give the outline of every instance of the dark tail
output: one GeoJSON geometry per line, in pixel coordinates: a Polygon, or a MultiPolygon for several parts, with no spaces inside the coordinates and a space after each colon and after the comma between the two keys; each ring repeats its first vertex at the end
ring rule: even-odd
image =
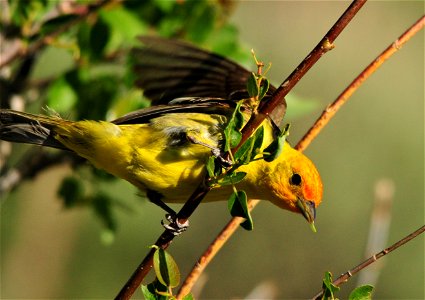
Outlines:
{"type": "Polygon", "coordinates": [[[27,113],[4,109],[0,109],[0,140],[21,143],[33,144],[51,147],[61,149],[68,149],[55,139],[54,134],[55,136],[54,129],[62,122],[67,122],[57,117],[53,117],[33,115],[27,113]]]}

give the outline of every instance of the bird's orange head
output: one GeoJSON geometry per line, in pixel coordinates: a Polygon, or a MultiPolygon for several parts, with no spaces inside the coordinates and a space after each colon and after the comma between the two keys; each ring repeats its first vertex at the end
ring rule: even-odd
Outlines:
{"type": "Polygon", "coordinates": [[[311,225],[313,229],[317,206],[321,203],[323,190],[322,182],[318,171],[310,159],[300,152],[290,147],[286,142],[283,151],[279,157],[268,165],[268,174],[264,178],[266,182],[263,182],[272,194],[269,200],[281,208],[302,214],[311,225]]]}

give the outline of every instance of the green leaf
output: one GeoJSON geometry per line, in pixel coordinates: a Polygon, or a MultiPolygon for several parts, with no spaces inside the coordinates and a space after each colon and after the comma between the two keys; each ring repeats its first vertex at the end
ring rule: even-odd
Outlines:
{"type": "Polygon", "coordinates": [[[246,219],[247,220],[240,224],[244,229],[248,230],[252,230],[253,229],[253,225],[252,218],[249,212],[247,201],[247,196],[245,192],[243,191],[237,191],[231,195],[228,201],[228,208],[230,212],[233,217],[241,217],[246,219]]]}
{"type": "Polygon", "coordinates": [[[264,135],[264,130],[263,126],[260,126],[256,131],[254,135],[254,140],[252,150],[253,157],[254,159],[255,155],[259,153],[263,143],[264,135]]]}
{"type": "Polygon", "coordinates": [[[245,221],[240,224],[240,226],[246,230],[251,231],[253,230],[253,221],[251,216],[249,213],[249,218],[245,220],[245,221]]]}
{"type": "Polygon", "coordinates": [[[206,164],[206,168],[209,176],[211,178],[215,177],[215,158],[214,156],[210,156],[206,164]]]}
{"type": "Polygon", "coordinates": [[[171,288],[175,287],[179,284],[180,280],[180,272],[177,265],[175,261],[172,257],[168,252],[161,248],[157,248],[154,254],[153,262],[156,275],[159,281],[164,285],[171,288]]]}
{"type": "Polygon", "coordinates": [[[247,90],[250,97],[257,97],[259,94],[259,88],[256,74],[252,72],[251,71],[251,75],[248,77],[247,84],[247,90]]]}
{"type": "Polygon", "coordinates": [[[247,174],[246,172],[237,172],[229,174],[222,179],[218,181],[218,185],[219,183],[221,186],[228,185],[232,185],[236,184],[244,179],[247,174]]]}
{"type": "Polygon", "coordinates": [[[64,200],[64,204],[66,208],[72,207],[81,202],[81,199],[83,196],[84,191],[83,186],[80,181],[76,178],[71,176],[69,177],[64,178],[58,191],[58,195],[62,197],[64,200]]]}
{"type": "Polygon", "coordinates": [[[210,4],[208,0],[203,3],[206,5],[199,5],[194,9],[192,9],[192,13],[186,23],[182,23],[187,25],[187,34],[189,39],[197,43],[201,43],[205,41],[208,36],[213,32],[215,24],[217,12],[214,5],[210,4]]]}
{"type": "Polygon", "coordinates": [[[171,1],[157,0],[153,0],[153,4],[157,6],[159,8],[165,13],[171,13],[173,8],[176,3],[176,1],[171,1]]]}
{"type": "Polygon", "coordinates": [[[90,74],[86,69],[72,70],[66,74],[66,79],[72,86],[78,95],[78,101],[76,105],[77,113],[76,119],[85,119],[100,120],[105,119],[106,112],[115,98],[118,91],[119,86],[117,83],[117,76],[110,75],[96,74],[97,76],[90,74]]]}
{"type": "Polygon", "coordinates": [[[289,130],[290,126],[291,125],[287,124],[276,139],[267,147],[264,150],[264,159],[265,161],[270,162],[274,160],[278,157],[279,157],[283,150],[284,145],[286,141],[287,136],[289,135],[289,130]]]}
{"type": "Polygon", "coordinates": [[[260,147],[262,146],[264,134],[264,129],[262,125],[261,127],[257,129],[253,136],[250,137],[238,150],[235,154],[235,159],[237,163],[242,164],[248,164],[255,156],[259,151],[260,147]]]}
{"type": "Polygon", "coordinates": [[[372,298],[372,292],[374,288],[373,286],[369,285],[364,285],[356,288],[351,292],[348,299],[351,300],[371,300],[372,298]]]}
{"type": "Polygon", "coordinates": [[[115,218],[112,207],[113,207],[113,201],[111,197],[107,194],[102,192],[98,192],[98,193],[92,196],[92,200],[93,206],[95,212],[104,224],[106,228],[110,230],[111,232],[115,232],[117,228],[116,218],[115,218]]]}
{"type": "Polygon", "coordinates": [[[47,13],[48,8],[46,7],[50,2],[46,0],[33,0],[31,1],[8,1],[9,3],[10,9],[11,19],[16,25],[20,26],[25,36],[31,32],[31,30],[24,30],[28,28],[38,21],[43,19],[47,13]]]}
{"type": "Polygon", "coordinates": [[[86,22],[82,22],[78,28],[77,39],[78,46],[80,50],[81,55],[87,58],[89,57],[91,49],[90,48],[90,38],[91,26],[86,22]]]}
{"type": "Polygon", "coordinates": [[[190,293],[186,295],[181,299],[184,300],[195,300],[194,296],[190,293]]]}
{"type": "Polygon", "coordinates": [[[263,77],[261,83],[259,90],[259,100],[264,99],[262,98],[266,95],[269,88],[270,84],[268,79],[263,77]]]}
{"type": "MultiPolygon", "coordinates": [[[[148,30],[148,25],[146,24],[144,19],[138,16],[136,11],[129,10],[122,7],[115,7],[114,9],[100,10],[100,16],[104,22],[108,24],[110,29],[110,37],[105,52],[112,52],[118,49],[128,45],[133,45],[137,41],[136,36],[143,34],[148,30]]],[[[171,1],[161,1],[164,2],[173,2],[171,1]]],[[[128,0],[125,4],[130,3],[128,0]]]]}
{"type": "Polygon", "coordinates": [[[244,122],[244,118],[242,113],[240,109],[243,103],[241,100],[238,104],[234,113],[234,119],[235,127],[237,130],[241,130],[243,126],[244,122]]]}
{"type": "Polygon", "coordinates": [[[333,284],[332,275],[330,272],[326,272],[324,277],[322,286],[323,292],[323,299],[335,299],[334,293],[340,290],[340,288],[333,284]]]}
{"type": "Polygon", "coordinates": [[[57,112],[61,114],[69,114],[69,113],[77,102],[77,95],[72,86],[68,83],[64,77],[60,77],[52,83],[49,87],[47,93],[47,102],[48,106],[57,112]]]}
{"type": "Polygon", "coordinates": [[[98,59],[102,58],[104,51],[105,47],[107,44],[109,39],[110,33],[109,24],[105,23],[100,17],[92,28],[91,28],[89,40],[90,53],[92,58],[98,59]]]}
{"type": "Polygon", "coordinates": [[[67,14],[65,15],[61,15],[55,18],[51,19],[50,19],[44,23],[40,29],[40,34],[45,35],[47,35],[53,32],[58,29],[58,27],[63,25],[77,18],[79,16],[76,14],[67,14]]]}
{"type": "Polygon", "coordinates": [[[247,209],[243,206],[248,206],[243,204],[245,203],[247,198],[246,193],[243,191],[238,191],[233,193],[232,194],[228,201],[228,208],[232,216],[234,217],[238,216],[239,217],[244,217],[245,219],[247,209]]]}
{"type": "Polygon", "coordinates": [[[240,113],[240,108],[242,104],[242,101],[237,104],[237,105],[224,131],[225,139],[226,139],[225,146],[225,152],[230,151],[230,150],[238,145],[241,139],[242,135],[240,131],[243,125],[243,116],[241,112],[240,113]]]}
{"type": "Polygon", "coordinates": [[[226,147],[225,151],[231,151],[229,150],[237,146],[241,140],[242,136],[242,135],[239,131],[234,129],[235,128],[231,128],[230,132],[229,130],[229,134],[227,137],[229,141],[229,147],[226,147]]]}
{"type": "Polygon", "coordinates": [[[149,289],[149,285],[141,285],[141,289],[145,300],[157,300],[155,292],[153,292],[149,289]]]}
{"type": "Polygon", "coordinates": [[[237,163],[242,165],[244,164],[248,164],[251,159],[251,155],[253,143],[253,137],[249,137],[251,138],[248,138],[236,152],[234,156],[235,160],[237,163]]]}
{"type": "Polygon", "coordinates": [[[145,300],[167,300],[171,298],[163,295],[164,294],[168,294],[167,291],[167,287],[163,285],[156,279],[154,279],[156,280],[146,286],[142,285],[141,287],[145,300]]]}

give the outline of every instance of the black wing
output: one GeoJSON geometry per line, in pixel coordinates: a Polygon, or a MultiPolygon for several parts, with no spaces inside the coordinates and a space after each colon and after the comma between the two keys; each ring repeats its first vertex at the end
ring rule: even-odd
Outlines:
{"type": "MultiPolygon", "coordinates": [[[[142,48],[136,48],[132,50],[132,58],[136,75],[136,85],[144,90],[144,95],[152,100],[152,105],[167,104],[172,100],[181,97],[208,97],[228,99],[233,99],[232,95],[246,91],[246,85],[247,79],[251,72],[239,65],[219,55],[203,50],[181,41],[149,36],[138,37],[143,44],[142,48]]],[[[270,94],[276,89],[272,86],[270,86],[270,94]]]]}
{"type": "Polygon", "coordinates": [[[208,98],[195,97],[191,98],[182,98],[167,105],[157,105],[135,111],[121,117],[111,122],[118,125],[127,124],[138,124],[145,123],[154,118],[170,113],[195,113],[218,114],[228,116],[230,116],[236,106],[236,102],[217,98],[208,98]]]}
{"type": "MultiPolygon", "coordinates": [[[[191,105],[195,98],[203,102],[212,100],[238,100],[247,98],[246,84],[251,72],[234,62],[221,56],[180,41],[150,36],[143,36],[138,39],[143,43],[142,47],[132,49],[132,57],[136,79],[136,85],[144,90],[144,95],[152,100],[152,105],[166,105],[177,98],[185,97],[187,99],[193,97],[192,101],[179,101],[183,104],[191,105]]],[[[269,115],[276,125],[280,124],[286,111],[286,102],[282,101],[280,105],[269,115]]],[[[277,89],[271,84],[268,91],[267,98],[277,89]]],[[[132,122],[136,123],[144,118],[138,117],[132,122]]],[[[213,107],[208,105],[211,111],[213,107]]],[[[183,107],[178,111],[184,111],[183,107]]],[[[122,117],[117,120],[122,121],[122,117]]]]}

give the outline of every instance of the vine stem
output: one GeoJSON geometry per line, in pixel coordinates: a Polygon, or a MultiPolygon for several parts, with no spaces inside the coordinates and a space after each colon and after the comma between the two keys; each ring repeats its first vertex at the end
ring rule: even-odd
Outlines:
{"type": "MultiPolygon", "coordinates": [[[[365,68],[337,98],[322,114],[295,147],[299,151],[304,151],[317,136],[324,127],[342,106],[360,86],[365,80],[369,77],[388,59],[397,51],[401,49],[401,46],[422,29],[425,24],[425,16],[423,16],[408,29],[396,40],[388,47],[370,64],[365,68]]],[[[236,230],[240,222],[239,218],[232,218],[202,255],[186,278],[177,295],[177,299],[181,299],[184,295],[188,294],[202,272],[213,258],[236,230]]],[[[250,200],[249,205],[250,210],[254,209],[259,200],[250,200]]],[[[372,261],[362,267],[365,267],[375,261],[372,261]]],[[[389,252],[396,250],[397,246],[389,252]]],[[[376,255],[379,259],[381,256],[376,255]]]]}
{"type": "MultiPolygon", "coordinates": [[[[421,234],[425,232],[425,224],[423,226],[403,238],[389,247],[377,253],[361,263],[352,269],[343,274],[334,281],[333,282],[334,285],[339,286],[344,283],[348,281],[348,279],[369,265],[375,262],[379,259],[395,250],[408,242],[412,240],[421,234]]],[[[323,290],[316,295],[312,299],[314,300],[321,299],[323,294],[323,290]]]]}
{"type": "MultiPolygon", "coordinates": [[[[343,14],[314,49],[278,88],[273,95],[270,101],[260,107],[259,112],[255,118],[250,119],[243,129],[241,141],[237,147],[232,150],[233,154],[252,135],[262,122],[284,98],[286,95],[295,85],[320,58],[325,53],[333,48],[333,42],[357,13],[367,0],[354,0],[343,14]]],[[[151,250],[146,256],[120,291],[115,299],[130,299],[152,267],[153,263],[153,255],[154,251],[151,250]]],[[[177,214],[178,222],[184,224],[191,215],[211,188],[207,185],[208,178],[207,176],[177,214]]],[[[166,229],[158,239],[155,245],[164,249],[168,248],[175,236],[174,236],[166,229]]]]}

